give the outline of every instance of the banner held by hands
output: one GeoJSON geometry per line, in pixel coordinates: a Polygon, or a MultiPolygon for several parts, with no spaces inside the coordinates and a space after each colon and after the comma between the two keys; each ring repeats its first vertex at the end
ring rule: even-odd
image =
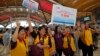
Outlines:
{"type": "Polygon", "coordinates": [[[70,26],[75,26],[76,22],[77,10],[77,9],[66,7],[59,5],[55,5],[54,3],[52,13],[51,22],[54,24],[58,24],[70,26]]]}

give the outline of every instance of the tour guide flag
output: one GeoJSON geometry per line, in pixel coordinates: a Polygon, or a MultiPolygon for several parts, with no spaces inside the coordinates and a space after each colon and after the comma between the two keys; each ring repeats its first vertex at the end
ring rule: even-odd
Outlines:
{"type": "Polygon", "coordinates": [[[51,21],[51,23],[56,24],[58,24],[70,26],[75,26],[76,22],[76,19],[77,9],[69,8],[70,7],[66,7],[59,5],[55,5],[54,3],[53,7],[51,21]]]}
{"type": "Polygon", "coordinates": [[[22,6],[31,10],[35,12],[38,10],[38,6],[39,4],[33,0],[23,0],[22,6]]]}

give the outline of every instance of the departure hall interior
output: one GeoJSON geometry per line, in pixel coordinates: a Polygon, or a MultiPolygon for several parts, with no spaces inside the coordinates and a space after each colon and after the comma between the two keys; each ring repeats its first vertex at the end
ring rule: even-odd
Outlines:
{"type": "Polygon", "coordinates": [[[0,56],[100,56],[100,0],[0,0],[0,56]],[[66,40],[66,35],[72,35],[71,39],[70,41],[66,40]],[[45,40],[50,39],[52,40],[48,40],[48,45],[45,40]],[[36,54],[40,54],[41,55],[36,55],[36,54]],[[41,41],[42,43],[42,44],[40,43],[41,41]],[[41,53],[41,54],[39,53],[40,51],[41,53]],[[23,32],[24,29],[24,34],[23,32]],[[44,34],[43,36],[41,35],[44,34]],[[45,30],[43,30],[44,28],[45,30]],[[45,33],[43,32],[45,31],[45,33]],[[68,49],[67,47],[68,45],[68,49]],[[42,53],[43,51],[43,55],[42,53]],[[24,36],[21,36],[22,35],[24,36]],[[39,35],[41,36],[38,36],[39,35]],[[45,35],[45,38],[44,36],[45,35]],[[21,38],[22,37],[24,38],[21,38]],[[40,40],[37,40],[38,39],[40,40]]]}

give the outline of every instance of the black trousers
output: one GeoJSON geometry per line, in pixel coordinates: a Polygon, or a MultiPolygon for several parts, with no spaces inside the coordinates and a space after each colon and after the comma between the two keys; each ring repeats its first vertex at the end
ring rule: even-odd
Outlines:
{"type": "Polygon", "coordinates": [[[65,56],[74,56],[74,53],[71,49],[69,52],[67,48],[62,50],[64,51],[63,52],[65,56]]]}
{"type": "Polygon", "coordinates": [[[62,49],[56,49],[57,52],[55,56],[62,56],[62,49]]]}
{"type": "Polygon", "coordinates": [[[92,46],[88,46],[84,45],[82,48],[82,50],[83,56],[93,56],[93,46],[91,45],[92,46]]]}

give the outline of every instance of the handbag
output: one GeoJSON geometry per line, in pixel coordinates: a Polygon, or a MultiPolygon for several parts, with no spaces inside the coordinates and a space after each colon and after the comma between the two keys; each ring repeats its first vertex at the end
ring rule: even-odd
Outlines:
{"type": "MultiPolygon", "coordinates": [[[[30,48],[29,55],[30,56],[44,56],[44,54],[43,49],[39,48],[38,46],[33,44],[34,45],[30,45],[29,48],[30,48]]],[[[40,44],[42,43],[37,43],[40,44]]]]}

